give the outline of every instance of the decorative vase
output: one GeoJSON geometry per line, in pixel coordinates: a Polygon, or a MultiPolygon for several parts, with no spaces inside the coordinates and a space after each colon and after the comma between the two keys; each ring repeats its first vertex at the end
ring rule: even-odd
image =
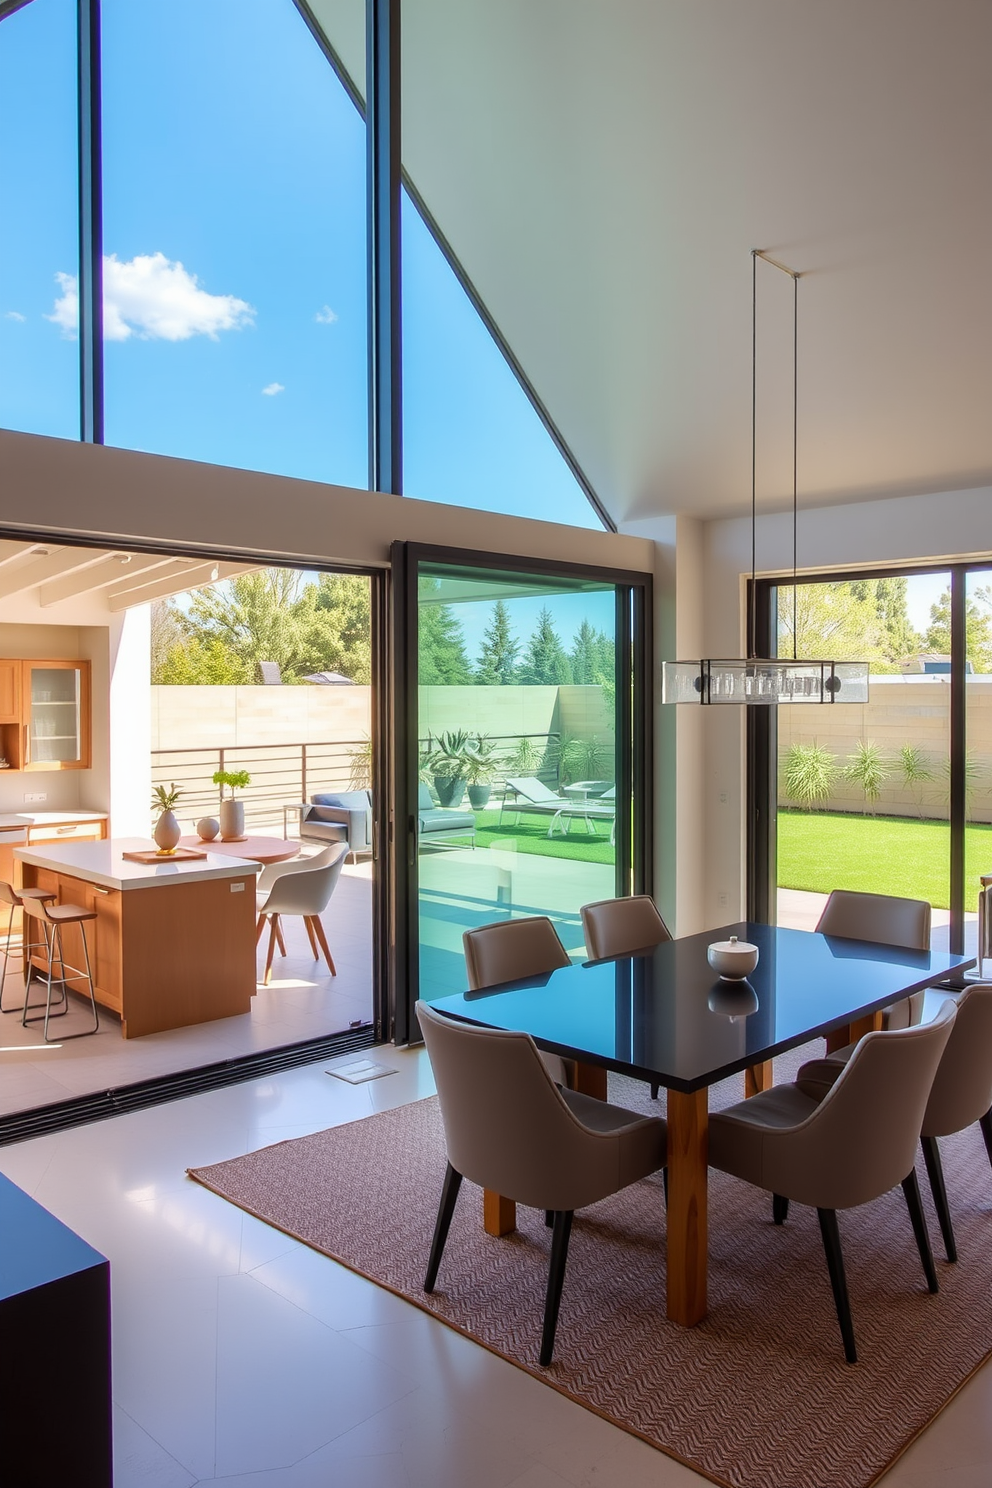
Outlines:
{"type": "Polygon", "coordinates": [[[175,815],[171,810],[163,811],[153,831],[153,837],[160,851],[171,853],[179,843],[182,833],[180,825],[175,815]]]}
{"type": "Polygon", "coordinates": [[[469,801],[473,810],[478,811],[485,809],[489,801],[492,787],[489,783],[483,784],[469,784],[468,789],[469,801]]]}
{"type": "Polygon", "coordinates": [[[244,838],[244,807],[242,801],[230,797],[221,800],[219,812],[221,839],[225,841],[236,841],[244,838]]]}
{"type": "Polygon", "coordinates": [[[196,829],[199,839],[205,842],[213,841],[217,836],[220,830],[220,823],[215,819],[206,817],[197,822],[196,829]]]}

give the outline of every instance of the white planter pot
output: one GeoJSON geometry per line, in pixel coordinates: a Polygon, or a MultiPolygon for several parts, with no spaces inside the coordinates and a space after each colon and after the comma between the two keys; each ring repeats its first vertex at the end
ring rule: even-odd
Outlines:
{"type": "Polygon", "coordinates": [[[159,849],[165,851],[172,851],[179,843],[182,833],[180,825],[174,813],[170,810],[162,813],[153,831],[153,837],[159,849]]]}
{"type": "Polygon", "coordinates": [[[226,798],[221,801],[219,812],[221,838],[225,841],[233,841],[240,840],[245,836],[244,829],[244,807],[242,801],[231,798],[226,798]]]}

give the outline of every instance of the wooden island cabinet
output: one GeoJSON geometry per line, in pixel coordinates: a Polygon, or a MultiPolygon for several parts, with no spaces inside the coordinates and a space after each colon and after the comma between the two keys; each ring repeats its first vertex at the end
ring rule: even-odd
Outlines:
{"type": "MultiPolygon", "coordinates": [[[[153,847],[145,840],[115,839],[96,842],[54,842],[14,848],[25,886],[51,889],[60,904],[76,904],[96,914],[85,926],[98,1003],[121,1016],[123,1037],[134,1037],[249,1012],[256,987],[255,916],[256,863],[215,855],[197,860],[141,864],[122,858],[123,851],[153,847]]],[[[65,959],[77,968],[84,965],[80,936],[84,927],[72,924],[64,928],[65,959]]],[[[33,957],[39,970],[45,970],[44,954],[33,957]]]]}

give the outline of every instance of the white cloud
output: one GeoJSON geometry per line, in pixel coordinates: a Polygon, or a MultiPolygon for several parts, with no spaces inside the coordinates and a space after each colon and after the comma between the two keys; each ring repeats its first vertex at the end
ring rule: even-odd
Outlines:
{"type": "Polygon", "coordinates": [[[315,316],[315,321],[320,324],[331,325],[337,322],[338,316],[329,305],[325,304],[322,308],[315,316]]]}
{"type": "Polygon", "coordinates": [[[275,396],[285,390],[284,385],[277,382],[273,382],[262,389],[263,395],[270,396],[275,396]]]}
{"type": "Polygon", "coordinates": [[[26,322],[27,317],[21,313],[16,311],[9,311],[5,313],[5,318],[22,323],[26,322]]]}
{"type": "MultiPolygon", "coordinates": [[[[122,262],[114,255],[104,256],[104,333],[107,340],[122,341],[132,338],[180,341],[200,334],[216,340],[220,331],[240,329],[254,324],[255,311],[250,304],[232,295],[214,295],[201,288],[197,276],[188,272],[180,261],[170,261],[161,252],[122,262]]],[[[59,273],[55,277],[62,291],[48,319],[58,325],[66,336],[75,336],[78,324],[78,285],[75,276],[59,273]]]]}

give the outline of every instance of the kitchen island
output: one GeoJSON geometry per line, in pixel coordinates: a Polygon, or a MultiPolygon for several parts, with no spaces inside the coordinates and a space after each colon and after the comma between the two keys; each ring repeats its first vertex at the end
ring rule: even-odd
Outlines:
{"type": "MultiPolygon", "coordinates": [[[[120,1015],[123,1036],[129,1038],[249,1012],[256,985],[255,938],[255,895],[258,863],[210,854],[203,859],[139,863],[123,859],[122,852],[155,848],[147,839],[113,839],[101,841],[49,842],[13,848],[21,867],[23,886],[51,889],[59,903],[80,905],[97,915],[85,926],[98,1003],[120,1015]]],[[[82,966],[81,926],[69,925],[64,931],[66,961],[82,966]]],[[[35,953],[34,964],[41,971],[47,970],[43,954],[35,953]]]]}

